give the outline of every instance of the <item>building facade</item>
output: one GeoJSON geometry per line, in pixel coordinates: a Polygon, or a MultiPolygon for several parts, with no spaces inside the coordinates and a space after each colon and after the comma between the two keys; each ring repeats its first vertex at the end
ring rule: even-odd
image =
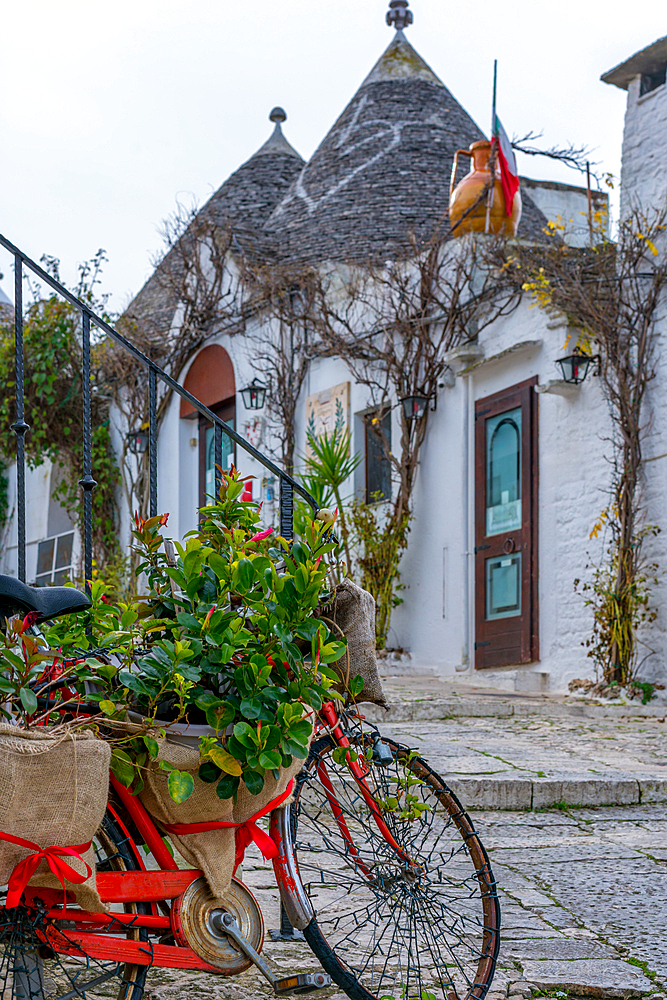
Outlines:
{"type": "MultiPolygon", "coordinates": [[[[472,342],[451,351],[419,459],[409,544],[400,567],[403,603],[394,611],[387,645],[409,652],[413,668],[523,692],[566,691],[569,681],[594,673],[584,644],[591,631],[591,614],[573,583],[586,578],[602,551],[603,540],[590,534],[608,498],[610,417],[599,381],[591,376],[578,386],[564,382],[556,365],[572,333],[564,317],[539,309],[527,295],[510,315],[499,317],[472,342]]],[[[307,163],[283,136],[284,111],[273,109],[274,131],[265,144],[226,181],[199,213],[230,235],[228,272],[237,274],[241,257],[289,269],[305,263],[335,278],[343,290],[355,263],[378,261],[386,265],[427,244],[437,225],[446,228],[451,169],[455,153],[485,136],[400,29],[307,163]]],[[[297,476],[310,430],[338,425],[348,428],[362,461],[346,487],[348,495],[370,500],[395,489],[369,427],[376,417],[398,455],[401,431],[401,401],[392,397],[382,408],[341,358],[332,355],[311,360],[296,404],[294,440],[297,476]]],[[[245,410],[239,391],[257,377],[257,348],[273,320],[255,303],[239,302],[243,324],[215,331],[179,372],[182,384],[261,449],[275,452],[279,435],[265,412],[245,410]]],[[[667,194],[664,169],[667,44],[664,38],[602,78],[628,90],[622,178],[622,211],[633,201],[657,207],[667,194]]],[[[177,538],[196,526],[196,511],[213,483],[213,430],[176,397],[170,403],[159,436],[159,507],[170,512],[169,527],[177,538]]],[[[563,219],[571,245],[583,245],[589,237],[586,188],[521,178],[523,210],[517,238],[525,242],[541,241],[549,220],[563,219]]],[[[661,524],[667,481],[667,439],[662,418],[663,360],[648,403],[653,417],[645,465],[648,521],[661,524]]],[[[156,272],[125,313],[129,322],[162,312],[172,330],[178,330],[179,303],[168,298],[156,272]]],[[[266,523],[276,521],[277,484],[227,441],[222,452],[252,480],[253,497],[262,500],[266,523]]],[[[665,678],[665,583],[661,581],[654,596],[660,611],[647,636],[649,654],[641,668],[646,680],[665,678]]],[[[659,537],[650,555],[667,566],[659,537]]],[[[12,571],[11,537],[2,571],[12,571]]],[[[36,578],[39,539],[30,548],[36,578]]],[[[595,209],[606,209],[605,196],[595,195],[595,209]]],[[[260,373],[271,388],[270,364],[260,373]]],[[[128,428],[116,427],[119,442],[128,428]]]]}

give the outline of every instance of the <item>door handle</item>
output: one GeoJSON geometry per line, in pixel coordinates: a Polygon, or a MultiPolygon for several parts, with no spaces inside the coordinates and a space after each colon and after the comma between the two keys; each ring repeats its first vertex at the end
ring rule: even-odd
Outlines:
{"type": "Polygon", "coordinates": [[[513,538],[507,538],[503,545],[503,551],[508,555],[515,551],[516,546],[513,538]]]}

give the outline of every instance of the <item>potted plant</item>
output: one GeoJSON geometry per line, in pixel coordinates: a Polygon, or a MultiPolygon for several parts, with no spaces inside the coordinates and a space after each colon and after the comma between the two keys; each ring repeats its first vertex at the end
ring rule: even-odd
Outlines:
{"type": "MultiPolygon", "coordinates": [[[[116,629],[109,631],[109,616],[98,595],[92,611],[79,614],[78,635],[102,622],[102,641],[115,647],[116,663],[99,664],[92,669],[101,690],[88,696],[96,699],[113,735],[112,771],[133,793],[143,790],[143,771],[159,756],[155,731],[180,725],[209,727],[198,739],[200,755],[199,778],[215,785],[219,799],[235,797],[242,783],[254,796],[262,792],[266,777],[306,757],[312,726],[307,715],[332,696],[339,675],[327,666],[345,654],[345,643],[317,618],[317,605],[328,597],[329,562],[337,557],[328,522],[310,519],[300,539],[290,543],[270,530],[259,530],[260,504],[240,499],[245,484],[235,470],[224,474],[216,502],[202,509],[199,528],[175,545],[174,558],[166,553],[163,532],[168,515],[142,520],[137,516],[133,535],[142,560],[137,572],[146,575],[147,595],[131,604],[117,607],[116,629]],[[145,722],[134,733],[117,735],[128,710],[145,722]]],[[[176,802],[186,801],[194,789],[193,775],[161,762],[169,774],[169,792],[176,802]]],[[[66,623],[52,628],[50,642],[63,641],[66,623]]]]}

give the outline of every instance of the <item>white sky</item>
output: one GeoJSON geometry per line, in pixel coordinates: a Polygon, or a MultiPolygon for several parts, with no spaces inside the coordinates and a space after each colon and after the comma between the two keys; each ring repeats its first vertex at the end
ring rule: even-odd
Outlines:
{"type": "MultiPolygon", "coordinates": [[[[286,137],[308,159],[394,34],[383,22],[388,0],[113,0],[22,0],[3,7],[0,67],[0,232],[37,260],[44,252],[61,258],[64,278],[74,280],[77,264],[104,246],[110,258],[103,283],[115,310],[124,307],[151,271],[150,257],[160,247],[159,224],[179,199],[204,201],[270,135],[269,110],[278,103],[287,109],[286,137]]],[[[408,38],[485,132],[489,128],[493,58],[499,61],[498,112],[509,134],[544,130],[544,143],[588,144],[601,169],[619,173],[625,92],[601,83],[598,76],[667,32],[664,1],[576,0],[455,3],[450,0],[410,0],[416,23],[407,30],[408,38]]],[[[579,184],[579,175],[545,159],[519,157],[521,173],[579,184]]],[[[7,257],[0,257],[4,291],[12,298],[13,279],[7,257]]]]}

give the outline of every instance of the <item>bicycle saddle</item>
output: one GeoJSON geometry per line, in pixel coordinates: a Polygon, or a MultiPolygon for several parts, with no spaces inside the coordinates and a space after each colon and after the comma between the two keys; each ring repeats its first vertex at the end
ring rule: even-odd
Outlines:
{"type": "Polygon", "coordinates": [[[40,621],[87,609],[92,603],[86,594],[75,589],[66,587],[49,587],[41,588],[29,586],[13,577],[0,574],[0,618],[11,617],[12,615],[30,612],[38,612],[40,621]]]}

